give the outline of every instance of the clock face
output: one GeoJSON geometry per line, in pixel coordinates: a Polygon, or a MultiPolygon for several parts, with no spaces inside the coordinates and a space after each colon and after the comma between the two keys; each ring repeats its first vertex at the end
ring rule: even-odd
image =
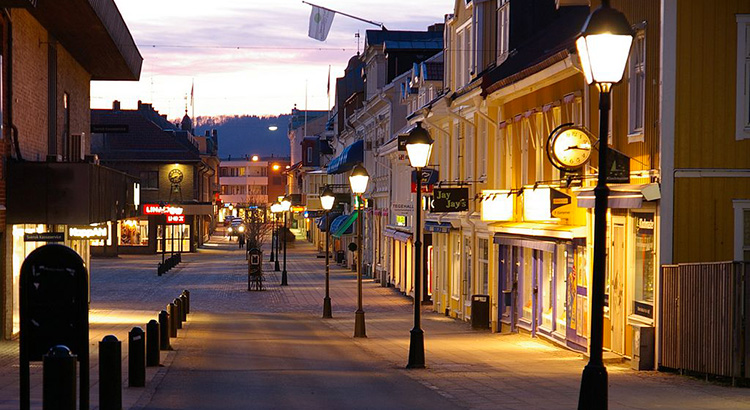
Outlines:
{"type": "Polygon", "coordinates": [[[171,183],[180,183],[183,179],[183,173],[178,169],[173,169],[168,173],[168,177],[171,183]]]}
{"type": "Polygon", "coordinates": [[[553,134],[548,141],[547,151],[551,161],[555,166],[565,171],[571,171],[579,169],[584,166],[591,156],[592,150],[592,139],[589,134],[585,129],[578,127],[563,127],[553,134]]]}

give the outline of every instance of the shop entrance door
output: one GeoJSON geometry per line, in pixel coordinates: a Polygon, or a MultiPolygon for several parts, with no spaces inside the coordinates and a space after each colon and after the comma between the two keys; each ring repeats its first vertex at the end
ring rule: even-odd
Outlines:
{"type": "Polygon", "coordinates": [[[625,218],[621,216],[613,216],[612,251],[610,286],[609,304],[610,310],[612,351],[619,354],[624,354],[624,324],[625,320],[624,313],[625,265],[626,258],[625,249],[626,237],[625,218]]]}

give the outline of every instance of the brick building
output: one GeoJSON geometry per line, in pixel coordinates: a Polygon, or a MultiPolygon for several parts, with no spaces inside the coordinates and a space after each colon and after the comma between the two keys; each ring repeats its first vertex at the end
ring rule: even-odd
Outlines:
{"type": "Polygon", "coordinates": [[[63,2],[39,2],[32,0],[0,0],[3,9],[0,13],[0,109],[2,120],[0,151],[5,164],[0,175],[0,239],[1,243],[0,288],[1,308],[0,337],[8,338],[18,331],[20,265],[28,254],[46,243],[32,240],[35,233],[56,233],[61,242],[77,251],[87,263],[90,255],[90,241],[76,236],[71,228],[102,224],[100,228],[134,212],[135,188],[136,179],[100,165],[90,153],[90,80],[139,80],[142,58],[113,0],[96,1],[74,0],[63,2]]]}

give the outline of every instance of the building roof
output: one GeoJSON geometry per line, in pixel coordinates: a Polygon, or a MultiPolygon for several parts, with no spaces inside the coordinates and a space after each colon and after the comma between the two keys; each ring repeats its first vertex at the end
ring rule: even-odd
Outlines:
{"type": "Polygon", "coordinates": [[[323,116],[328,114],[328,111],[324,110],[317,111],[309,110],[299,110],[294,107],[290,120],[289,125],[289,129],[292,130],[296,129],[304,125],[305,121],[310,122],[315,119],[323,116]]]}
{"type": "Polygon", "coordinates": [[[91,109],[92,139],[92,152],[98,155],[102,161],[200,161],[200,153],[189,132],[177,129],[151,108],[150,104],[144,104],[137,110],[91,109]],[[158,118],[162,120],[154,122],[158,118]]]}
{"type": "Polygon", "coordinates": [[[504,79],[515,78],[520,74],[525,77],[544,68],[544,62],[565,51],[574,50],[576,39],[589,13],[589,8],[585,6],[571,6],[558,9],[558,17],[546,27],[538,32],[511,52],[508,57],[503,63],[487,72],[482,78],[483,94],[491,93],[505,85],[504,79]]]}
{"type": "Polygon", "coordinates": [[[365,47],[379,45],[385,43],[385,48],[396,49],[431,49],[435,48],[442,49],[443,37],[442,31],[399,31],[377,30],[366,30],[366,42],[365,47]]]}

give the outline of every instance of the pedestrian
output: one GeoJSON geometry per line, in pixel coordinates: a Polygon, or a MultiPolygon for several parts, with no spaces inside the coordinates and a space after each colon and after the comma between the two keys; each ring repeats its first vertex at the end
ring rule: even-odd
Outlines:
{"type": "Polygon", "coordinates": [[[244,247],[245,243],[245,238],[243,234],[239,235],[239,239],[238,240],[239,244],[239,248],[242,249],[244,247]]]}

